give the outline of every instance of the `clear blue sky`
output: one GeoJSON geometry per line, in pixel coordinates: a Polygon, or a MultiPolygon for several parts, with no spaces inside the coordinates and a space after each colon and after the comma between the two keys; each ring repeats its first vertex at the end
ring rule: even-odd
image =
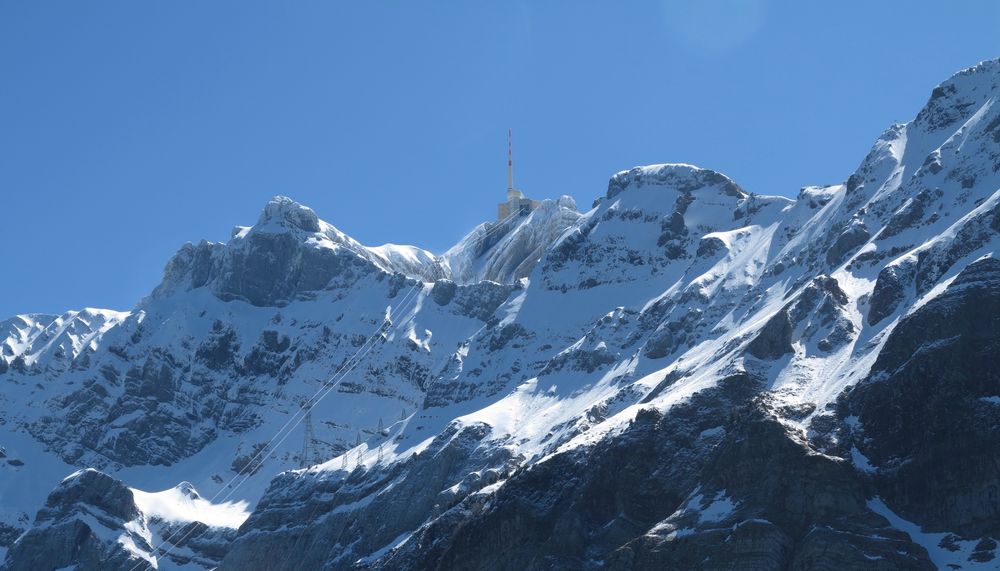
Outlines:
{"type": "Polygon", "coordinates": [[[604,192],[609,174],[639,164],[683,161],[723,171],[752,192],[793,195],[801,185],[840,182],[852,172],[879,133],[893,121],[909,120],[925,102],[933,86],[957,70],[1000,55],[1000,1],[906,2],[694,1],[635,2],[537,1],[472,2],[20,1],[0,0],[0,221],[3,237],[0,316],[92,306],[127,309],[155,286],[167,259],[184,241],[227,240],[233,224],[252,224],[270,195],[289,194],[364,243],[413,243],[440,252],[493,213],[505,187],[506,129],[515,129],[516,183],[535,198],[572,194],[583,207],[604,192]]]}

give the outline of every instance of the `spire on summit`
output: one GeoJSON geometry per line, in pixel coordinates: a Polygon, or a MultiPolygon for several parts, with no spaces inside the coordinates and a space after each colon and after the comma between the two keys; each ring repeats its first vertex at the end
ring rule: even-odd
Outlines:
{"type": "Polygon", "coordinates": [[[524,197],[523,192],[514,188],[513,182],[512,151],[512,130],[508,128],[508,176],[507,201],[502,203],[498,204],[498,220],[503,220],[514,214],[525,216],[538,207],[541,202],[524,197]]]}

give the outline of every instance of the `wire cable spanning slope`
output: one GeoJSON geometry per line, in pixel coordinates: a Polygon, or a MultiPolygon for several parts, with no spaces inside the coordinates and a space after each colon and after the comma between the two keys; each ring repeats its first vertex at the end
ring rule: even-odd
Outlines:
{"type": "MultiPolygon", "coordinates": [[[[341,374],[339,370],[309,399],[306,402],[292,417],[293,419],[301,413],[301,415],[275,446],[272,451],[282,444],[287,437],[291,434],[291,430],[295,428],[304,418],[306,414],[339,385],[343,380],[371,350],[374,346],[373,344],[365,348],[373,340],[381,333],[381,329],[387,324],[391,322],[391,316],[399,312],[401,307],[413,300],[408,299],[416,287],[416,283],[398,304],[394,311],[391,307],[386,318],[367,341],[362,345],[352,358],[341,367],[341,371],[347,363],[354,362],[349,369],[341,374]],[[327,386],[338,374],[342,376],[337,382],[327,386]],[[359,357],[357,353],[364,351],[359,357]]],[[[258,457],[262,457],[260,463],[234,488],[227,495],[223,497],[221,501],[225,501],[262,465],[267,456],[263,453],[265,449],[261,449],[234,478],[234,480],[240,476],[244,471],[256,461],[258,457]]],[[[483,234],[482,239],[484,239],[500,230],[508,222],[518,216],[518,213],[514,213],[503,219],[483,234]]],[[[283,432],[280,430],[269,442],[271,441],[283,432]]],[[[227,487],[233,482],[231,480],[227,487]]]]}
{"type": "MultiPolygon", "coordinates": [[[[394,308],[390,307],[386,317],[364,343],[320,388],[307,402],[308,406],[299,407],[285,423],[232,479],[209,499],[209,503],[216,503],[221,493],[230,487],[230,491],[220,501],[225,501],[235,493],[263,463],[271,452],[277,449],[304,418],[305,414],[318,404],[326,395],[340,384],[374,346],[373,341],[381,335],[394,314],[398,313],[411,301],[411,297],[421,283],[417,281],[394,308]],[[255,463],[257,467],[233,487],[233,482],[240,478],[255,463]],[[280,437],[276,445],[271,445],[280,437]]],[[[161,555],[165,557],[190,536],[196,528],[192,526],[190,530],[176,542],[171,542],[180,530],[174,532],[160,542],[160,547],[165,543],[171,543],[170,547],[161,555]]],[[[150,565],[150,561],[142,560],[129,570],[134,571],[146,565],[150,565]]],[[[154,554],[159,548],[154,548],[154,554]]]]}
{"type": "MultiPolygon", "coordinates": [[[[406,306],[418,297],[411,297],[419,284],[423,290],[423,283],[418,281],[407,292],[394,308],[390,306],[386,316],[364,343],[335,373],[322,384],[315,394],[293,413],[285,423],[251,459],[241,469],[226,485],[222,487],[209,499],[210,503],[227,501],[263,464],[271,453],[280,447],[310,411],[341,383],[346,377],[375,346],[373,342],[382,334],[394,315],[401,313],[406,306]],[[228,488],[229,492],[219,500],[219,495],[228,488]],[[233,487],[234,482],[242,476],[244,478],[233,487]],[[244,475],[252,465],[256,467],[244,475]]],[[[175,542],[172,541],[180,529],[172,533],[160,542],[159,547],[153,548],[151,552],[152,557],[166,542],[171,544],[160,556],[165,558],[179,545],[188,539],[197,527],[192,525],[187,532],[175,542]]],[[[520,212],[515,212],[502,219],[480,236],[480,240],[484,240],[503,229],[507,223],[519,216],[520,212]]],[[[141,560],[128,571],[135,571],[146,566],[152,567],[152,561],[141,560]]],[[[207,531],[206,527],[191,540],[196,538],[207,531]]]]}

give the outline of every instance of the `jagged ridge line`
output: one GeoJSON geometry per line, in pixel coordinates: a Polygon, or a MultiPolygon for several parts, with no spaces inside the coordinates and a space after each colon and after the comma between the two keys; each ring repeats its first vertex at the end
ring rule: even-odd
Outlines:
{"type": "MultiPolygon", "coordinates": [[[[269,440],[268,444],[257,453],[244,468],[214,495],[210,498],[209,502],[214,503],[218,496],[223,491],[242,475],[245,470],[254,463],[279,435],[288,427],[288,430],[275,447],[274,449],[281,445],[304,418],[305,414],[304,410],[308,412],[335,388],[340,384],[343,380],[357,365],[360,361],[375,346],[364,347],[377,337],[386,322],[384,320],[376,329],[369,338],[341,368],[341,370],[349,363],[354,362],[348,370],[343,372],[343,374],[339,371],[328,379],[312,398],[325,390],[327,391],[317,398],[318,399],[307,408],[301,407],[293,414],[281,429],[269,440]],[[340,374],[340,379],[327,389],[326,385],[340,374]],[[363,354],[358,358],[358,353],[365,349],[363,354]],[[295,419],[294,423],[289,429],[289,424],[295,419]],[[301,418],[296,418],[302,412],[301,418]]],[[[480,240],[484,240],[492,234],[503,228],[506,223],[518,216],[521,212],[515,212],[500,221],[480,237],[480,240]]],[[[230,489],[230,492],[223,497],[222,501],[226,501],[229,498],[254,474],[252,472],[244,477],[236,486],[230,489]]],[[[194,530],[193,526],[190,531],[179,539],[177,543],[171,543],[171,545],[162,555],[162,557],[167,557],[177,545],[185,540],[194,530]]],[[[412,285],[408,292],[396,307],[397,311],[405,303],[409,303],[408,299],[418,285],[423,283],[418,280],[417,284],[412,285]]],[[[137,565],[128,571],[134,571],[144,565],[152,565],[147,561],[140,561],[137,565]]],[[[160,542],[160,546],[171,541],[177,532],[176,531],[160,542]]],[[[258,470],[266,459],[266,455],[257,467],[258,470]]],[[[195,537],[196,538],[207,531],[208,527],[195,537]]],[[[393,309],[389,310],[389,320],[393,313],[393,309]]],[[[156,549],[155,547],[152,552],[155,553],[156,549]]],[[[428,376],[430,379],[431,372],[428,376]]]]}
{"type": "MultiPolygon", "coordinates": [[[[321,387],[313,397],[317,400],[311,404],[307,407],[301,407],[300,410],[310,411],[323,399],[339,385],[343,380],[357,365],[374,347],[374,344],[365,349],[363,354],[357,357],[357,351],[354,355],[358,358],[352,357],[355,362],[350,369],[343,373],[342,378],[332,385],[327,388],[326,386],[329,382],[329,380],[321,387]],[[320,393],[324,393],[321,396],[320,393]]],[[[500,230],[503,226],[505,224],[512,219],[518,216],[520,212],[516,212],[509,215],[491,228],[485,233],[482,236],[483,239],[500,230]]],[[[408,304],[410,301],[414,301],[418,298],[414,297],[413,300],[408,300],[409,296],[413,293],[416,283],[410,290],[404,298],[397,306],[395,311],[400,313],[400,309],[404,304],[408,304]]],[[[241,485],[247,481],[252,473],[246,476],[243,481],[239,483],[236,487],[231,489],[231,491],[227,495],[223,497],[222,501],[226,501],[241,485]]],[[[276,448],[282,444],[287,438],[291,433],[290,429],[278,443],[275,447],[276,448]]],[[[379,332],[377,331],[369,338],[369,342],[376,337],[379,332]]],[[[266,460],[266,455],[265,457],[256,468],[258,469],[262,466],[264,461],[266,460]]],[[[407,323],[412,320],[415,316],[411,316],[409,320],[402,322],[400,325],[407,323]]],[[[260,454],[259,452],[249,463],[252,464],[260,454]]],[[[291,429],[294,429],[302,419],[300,418],[291,429]]],[[[433,373],[433,370],[427,374],[427,378],[428,380],[433,373]]],[[[394,311],[390,309],[390,319],[394,311]]],[[[339,372],[329,379],[331,380],[337,376],[339,372]]],[[[242,470],[234,479],[240,477],[238,476],[242,474],[242,470]]],[[[381,329],[385,322],[379,326],[381,329]]],[[[313,399],[310,399],[306,401],[307,403],[313,399]]],[[[305,414],[301,415],[304,419],[305,414]]],[[[361,347],[364,348],[364,345],[361,347]]],[[[280,434],[280,430],[278,434],[280,434]]]]}

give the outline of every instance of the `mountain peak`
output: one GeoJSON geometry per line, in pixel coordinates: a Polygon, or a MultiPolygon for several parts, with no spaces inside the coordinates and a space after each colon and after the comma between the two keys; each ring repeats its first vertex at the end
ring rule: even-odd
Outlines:
{"type": "Polygon", "coordinates": [[[654,186],[671,187],[682,193],[690,192],[699,188],[718,185],[723,193],[738,198],[744,197],[746,193],[734,182],[728,177],[716,171],[682,163],[669,163],[645,166],[638,166],[628,170],[618,172],[609,180],[606,198],[611,198],[631,187],[654,186]]]}
{"type": "Polygon", "coordinates": [[[274,228],[297,229],[309,232],[317,232],[321,230],[318,216],[312,209],[297,202],[285,196],[276,195],[265,206],[254,229],[259,230],[266,230],[274,228]]]}
{"type": "Polygon", "coordinates": [[[192,500],[201,499],[201,496],[193,485],[187,481],[182,481],[173,488],[181,495],[192,500]]]}
{"type": "Polygon", "coordinates": [[[968,119],[968,109],[974,111],[988,101],[992,100],[1000,86],[1000,59],[985,60],[974,66],[958,72],[934,88],[927,103],[914,120],[913,124],[929,133],[952,131],[968,119]]]}

